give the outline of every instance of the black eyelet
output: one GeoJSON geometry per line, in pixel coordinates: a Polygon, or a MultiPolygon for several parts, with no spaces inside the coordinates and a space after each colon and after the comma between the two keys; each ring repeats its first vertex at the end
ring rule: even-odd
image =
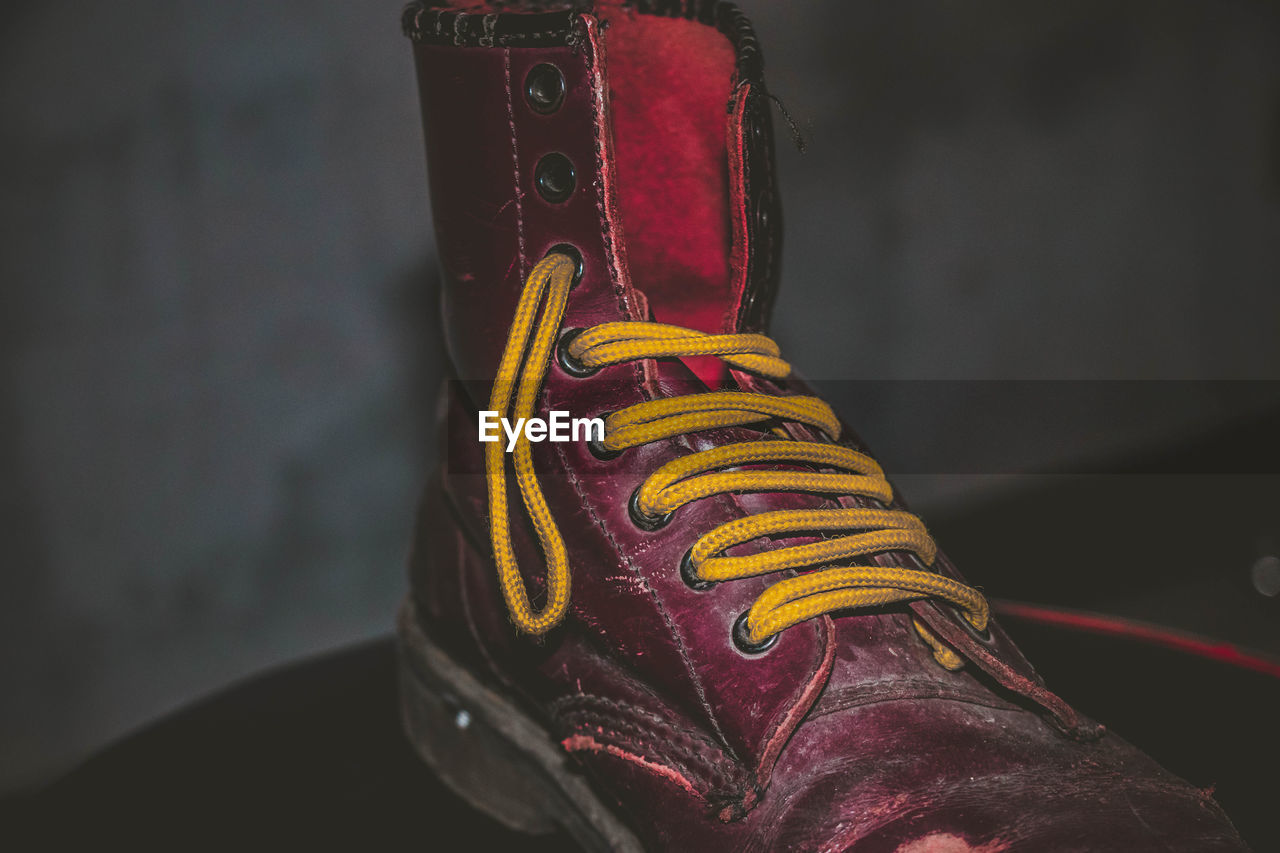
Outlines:
{"type": "MultiPolygon", "coordinates": [[[[612,461],[621,455],[623,451],[613,451],[606,449],[603,445],[602,441],[592,438],[586,442],[589,452],[599,460],[604,461],[612,461]]],[[[607,421],[607,414],[603,413],[598,416],[607,421]]]]}
{"type": "Polygon", "coordinates": [[[569,345],[585,330],[580,328],[574,328],[563,333],[557,345],[557,363],[566,374],[576,378],[583,378],[588,377],[598,372],[599,368],[588,367],[569,353],[569,345]]]}
{"type": "Polygon", "coordinates": [[[964,614],[957,610],[952,609],[955,619],[967,632],[981,643],[988,646],[994,646],[995,642],[994,638],[990,630],[990,622],[988,622],[988,627],[979,632],[964,614]]]}
{"type": "Polygon", "coordinates": [[[715,582],[702,579],[697,576],[695,567],[692,560],[692,547],[685,554],[681,561],[680,570],[681,577],[686,586],[695,591],[705,591],[715,586],[715,582]]]}
{"type": "Polygon", "coordinates": [[[547,252],[545,257],[555,254],[561,254],[569,257],[574,260],[576,265],[573,284],[576,286],[581,280],[585,271],[585,263],[581,252],[573,245],[566,243],[562,243],[551,247],[547,252]]]}
{"type": "Polygon", "coordinates": [[[760,643],[754,643],[749,639],[747,623],[748,613],[746,611],[738,617],[733,626],[731,634],[734,644],[745,655],[759,655],[769,650],[777,641],[778,635],[774,634],[760,643]]]}
{"type": "Polygon", "coordinates": [[[645,514],[638,505],[639,487],[632,494],[628,504],[629,513],[633,522],[638,528],[648,531],[657,530],[667,525],[671,519],[674,513],[668,513],[662,516],[656,517],[645,514]]]}
{"type": "Polygon", "coordinates": [[[540,195],[548,202],[556,204],[566,201],[574,192],[576,185],[576,174],[571,161],[562,153],[550,153],[541,158],[535,170],[535,185],[540,195]]]}
{"type": "Polygon", "coordinates": [[[525,78],[525,98],[531,109],[542,114],[548,114],[556,111],[563,103],[566,87],[565,80],[560,70],[554,65],[542,63],[533,67],[525,78]]]}

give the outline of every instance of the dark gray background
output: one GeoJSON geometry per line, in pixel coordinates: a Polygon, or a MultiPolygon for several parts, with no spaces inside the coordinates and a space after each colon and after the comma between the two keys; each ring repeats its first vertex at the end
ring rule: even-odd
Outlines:
{"type": "MultiPolygon", "coordinates": [[[[167,709],[262,667],[388,631],[402,585],[410,516],[425,470],[431,394],[439,369],[428,319],[432,244],[410,51],[398,31],[398,3],[123,0],[110,4],[28,1],[9,5],[0,34],[0,223],[0,505],[4,546],[0,577],[0,789],[36,780],[167,709]]],[[[975,410],[971,382],[936,383],[931,407],[897,405],[893,384],[870,403],[843,379],[1219,380],[1280,377],[1280,6],[1259,0],[1040,3],[846,0],[775,3],[750,0],[775,90],[806,131],[809,153],[779,144],[789,253],[775,331],[785,350],[887,456],[913,459],[904,487],[919,508],[940,510],[1019,486],[1007,473],[1174,442],[1254,409],[1258,391],[1223,397],[1210,381],[1162,395],[1082,395],[1030,428],[1025,401],[1002,394],[975,410]]]]}

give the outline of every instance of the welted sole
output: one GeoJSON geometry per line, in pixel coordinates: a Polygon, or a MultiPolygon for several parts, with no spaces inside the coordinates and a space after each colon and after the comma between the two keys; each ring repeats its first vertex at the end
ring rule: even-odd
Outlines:
{"type": "Polygon", "coordinates": [[[475,807],[513,830],[541,835],[562,827],[588,851],[642,851],[639,841],[592,792],[585,779],[550,733],[504,698],[482,684],[424,635],[411,599],[406,599],[399,613],[398,639],[402,718],[407,735],[419,755],[448,787],[475,807]]]}

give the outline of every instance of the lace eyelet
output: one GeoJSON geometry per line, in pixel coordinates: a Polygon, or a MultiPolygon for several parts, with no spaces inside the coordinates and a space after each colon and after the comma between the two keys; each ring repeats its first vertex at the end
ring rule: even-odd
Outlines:
{"type": "Polygon", "coordinates": [[[696,575],[696,569],[692,561],[692,547],[685,554],[681,561],[680,570],[681,577],[686,586],[695,591],[706,591],[715,586],[715,582],[702,579],[696,575]]]}
{"type": "Polygon", "coordinates": [[[562,73],[554,64],[542,63],[535,66],[526,77],[525,92],[526,101],[535,112],[546,115],[555,112],[563,102],[567,85],[562,73]]]}
{"type": "Polygon", "coordinates": [[[628,509],[633,524],[642,530],[655,531],[667,525],[674,513],[668,513],[662,516],[654,517],[643,512],[638,504],[639,488],[633,491],[628,503],[628,509]]]}
{"type": "Polygon", "coordinates": [[[995,640],[990,629],[990,623],[988,623],[988,627],[979,632],[964,614],[957,610],[953,609],[955,621],[973,637],[985,646],[992,647],[995,645],[995,640]]]}
{"type": "Polygon", "coordinates": [[[760,655],[766,652],[775,645],[778,639],[778,635],[774,634],[760,643],[754,643],[749,639],[747,621],[749,613],[745,612],[736,619],[731,632],[732,640],[739,651],[746,655],[753,656],[760,655]]]}
{"type": "MultiPolygon", "coordinates": [[[[601,461],[611,461],[619,457],[625,451],[612,451],[605,448],[602,441],[592,438],[587,441],[586,445],[590,453],[597,459],[601,461]]],[[[607,421],[608,413],[600,413],[599,418],[607,421]]]]}
{"type": "Polygon", "coordinates": [[[557,362],[565,373],[575,378],[586,378],[598,372],[599,368],[586,366],[579,360],[571,355],[568,348],[573,341],[583,333],[584,329],[574,328],[563,333],[557,345],[557,362]]]}
{"type": "Polygon", "coordinates": [[[534,184],[540,196],[550,204],[562,204],[572,196],[576,188],[576,173],[572,163],[563,153],[553,152],[542,157],[535,169],[534,184]]]}
{"type": "Polygon", "coordinates": [[[581,280],[585,271],[585,262],[581,252],[577,247],[567,243],[561,243],[551,247],[544,257],[548,257],[554,254],[561,254],[567,256],[576,263],[573,284],[575,287],[581,280]]]}

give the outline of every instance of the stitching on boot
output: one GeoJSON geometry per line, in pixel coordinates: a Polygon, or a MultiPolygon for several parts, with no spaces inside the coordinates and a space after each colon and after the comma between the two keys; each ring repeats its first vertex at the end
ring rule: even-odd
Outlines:
{"type": "MultiPolygon", "coordinates": [[[[602,715],[594,715],[594,719],[586,717],[579,723],[566,725],[567,737],[586,734],[598,740],[603,739],[641,755],[680,769],[685,776],[697,782],[701,793],[719,789],[723,785],[734,781],[731,777],[703,760],[697,754],[678,749],[660,747],[662,733],[646,730],[634,724],[629,725],[602,715]]],[[[742,785],[739,779],[736,787],[740,789],[742,785]]]]}
{"type": "Polygon", "coordinates": [[[516,210],[520,279],[524,279],[528,273],[527,251],[522,206],[522,189],[518,153],[518,145],[513,103],[510,48],[504,48],[504,67],[508,122],[510,132],[514,181],[514,201],[516,210]]]}
{"type": "Polygon", "coordinates": [[[641,755],[629,752],[614,744],[598,742],[592,735],[574,735],[564,739],[561,743],[564,749],[570,752],[586,751],[598,754],[602,753],[637,765],[659,777],[674,783],[699,801],[706,802],[706,799],[678,769],[653,761],[641,755]]]}
{"type": "Polygon", "coordinates": [[[722,747],[699,733],[677,725],[641,707],[592,694],[575,694],[556,701],[553,706],[566,723],[580,719],[589,724],[607,723],[641,738],[656,736],[674,747],[677,754],[699,764],[706,775],[723,782],[731,782],[741,774],[739,765],[729,758],[722,747]]]}

